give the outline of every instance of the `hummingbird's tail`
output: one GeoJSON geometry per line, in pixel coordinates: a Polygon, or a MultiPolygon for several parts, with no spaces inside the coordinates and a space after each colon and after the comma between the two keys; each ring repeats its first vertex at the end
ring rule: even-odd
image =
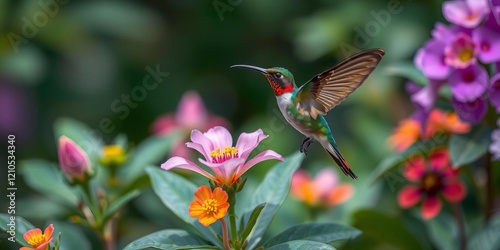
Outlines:
{"type": "Polygon", "coordinates": [[[323,146],[337,164],[345,175],[350,177],[354,179],[357,179],[357,177],[354,173],[350,168],[348,164],[342,155],[337,147],[334,143],[328,142],[328,144],[323,146]]]}

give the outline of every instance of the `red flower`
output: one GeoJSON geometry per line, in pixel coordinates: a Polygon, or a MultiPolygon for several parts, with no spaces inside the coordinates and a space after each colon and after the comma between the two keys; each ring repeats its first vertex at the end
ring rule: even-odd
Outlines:
{"type": "Polygon", "coordinates": [[[422,156],[417,156],[410,159],[404,170],[404,174],[407,179],[414,183],[404,187],[398,194],[398,202],[401,208],[408,208],[413,206],[422,200],[422,217],[425,219],[430,219],[436,216],[441,209],[442,205],[439,198],[440,194],[449,202],[453,203],[460,202],[466,196],[466,189],[464,185],[458,178],[458,171],[452,168],[450,162],[447,149],[437,149],[430,154],[428,163],[422,156]]]}

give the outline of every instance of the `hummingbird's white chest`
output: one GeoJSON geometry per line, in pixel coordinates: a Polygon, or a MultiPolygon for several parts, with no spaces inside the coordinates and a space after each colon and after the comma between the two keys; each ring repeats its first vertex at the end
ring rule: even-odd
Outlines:
{"type": "Polygon", "coordinates": [[[302,123],[301,121],[296,118],[298,117],[293,116],[291,112],[290,113],[290,108],[295,108],[293,105],[291,98],[292,97],[292,93],[285,93],[279,96],[276,96],[278,106],[286,121],[291,125],[298,131],[306,136],[309,136],[310,132],[302,123]]]}

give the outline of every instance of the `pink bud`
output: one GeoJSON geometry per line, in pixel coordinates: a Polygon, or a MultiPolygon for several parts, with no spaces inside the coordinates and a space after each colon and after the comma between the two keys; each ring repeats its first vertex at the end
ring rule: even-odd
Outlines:
{"type": "Polygon", "coordinates": [[[59,139],[58,148],[59,163],[64,173],[68,176],[73,179],[84,180],[86,171],[88,173],[92,172],[89,159],[86,153],[72,140],[65,136],[61,136],[59,139]]]}

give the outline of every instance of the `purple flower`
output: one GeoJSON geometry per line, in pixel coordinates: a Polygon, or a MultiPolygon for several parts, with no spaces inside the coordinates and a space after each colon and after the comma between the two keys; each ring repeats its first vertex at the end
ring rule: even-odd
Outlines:
{"type": "Polygon", "coordinates": [[[475,64],[463,69],[454,69],[450,75],[449,81],[452,93],[455,99],[461,102],[467,102],[472,101],[476,99],[482,95],[486,90],[488,86],[488,74],[484,68],[479,65],[475,64]]]}
{"type": "Polygon", "coordinates": [[[485,27],[479,27],[473,30],[472,34],[474,42],[477,46],[476,45],[476,49],[479,59],[484,63],[489,63],[496,62],[500,61],[500,26],[495,30],[485,27]]]}
{"type": "Polygon", "coordinates": [[[487,110],[487,106],[485,100],[480,97],[475,100],[462,102],[456,99],[457,98],[452,98],[452,103],[460,119],[460,120],[471,123],[476,124],[480,122],[485,114],[487,110]]]}
{"type": "Polygon", "coordinates": [[[475,44],[471,37],[465,33],[459,32],[455,37],[451,43],[445,48],[445,61],[447,64],[456,68],[465,68],[470,65],[476,63],[475,48],[475,44]]]}
{"type": "Polygon", "coordinates": [[[492,105],[496,108],[497,112],[500,112],[500,73],[498,73],[492,77],[490,83],[490,87],[488,95],[489,95],[489,99],[492,105]]]}
{"type": "Polygon", "coordinates": [[[493,131],[491,136],[492,142],[489,147],[489,150],[492,155],[492,158],[495,160],[500,160],[500,118],[497,121],[497,125],[499,128],[493,131]]]}
{"type": "Polygon", "coordinates": [[[487,0],[466,0],[464,1],[456,0],[454,1],[448,1],[443,3],[443,14],[446,19],[451,23],[464,27],[469,28],[473,28],[477,26],[489,12],[489,9],[487,0]]]}
{"type": "Polygon", "coordinates": [[[446,46],[446,42],[439,40],[429,40],[424,46],[418,50],[414,59],[414,62],[417,68],[419,68],[427,78],[440,80],[445,79],[448,77],[450,71],[450,67],[446,64],[444,59],[445,57],[444,50],[446,46]]]}

